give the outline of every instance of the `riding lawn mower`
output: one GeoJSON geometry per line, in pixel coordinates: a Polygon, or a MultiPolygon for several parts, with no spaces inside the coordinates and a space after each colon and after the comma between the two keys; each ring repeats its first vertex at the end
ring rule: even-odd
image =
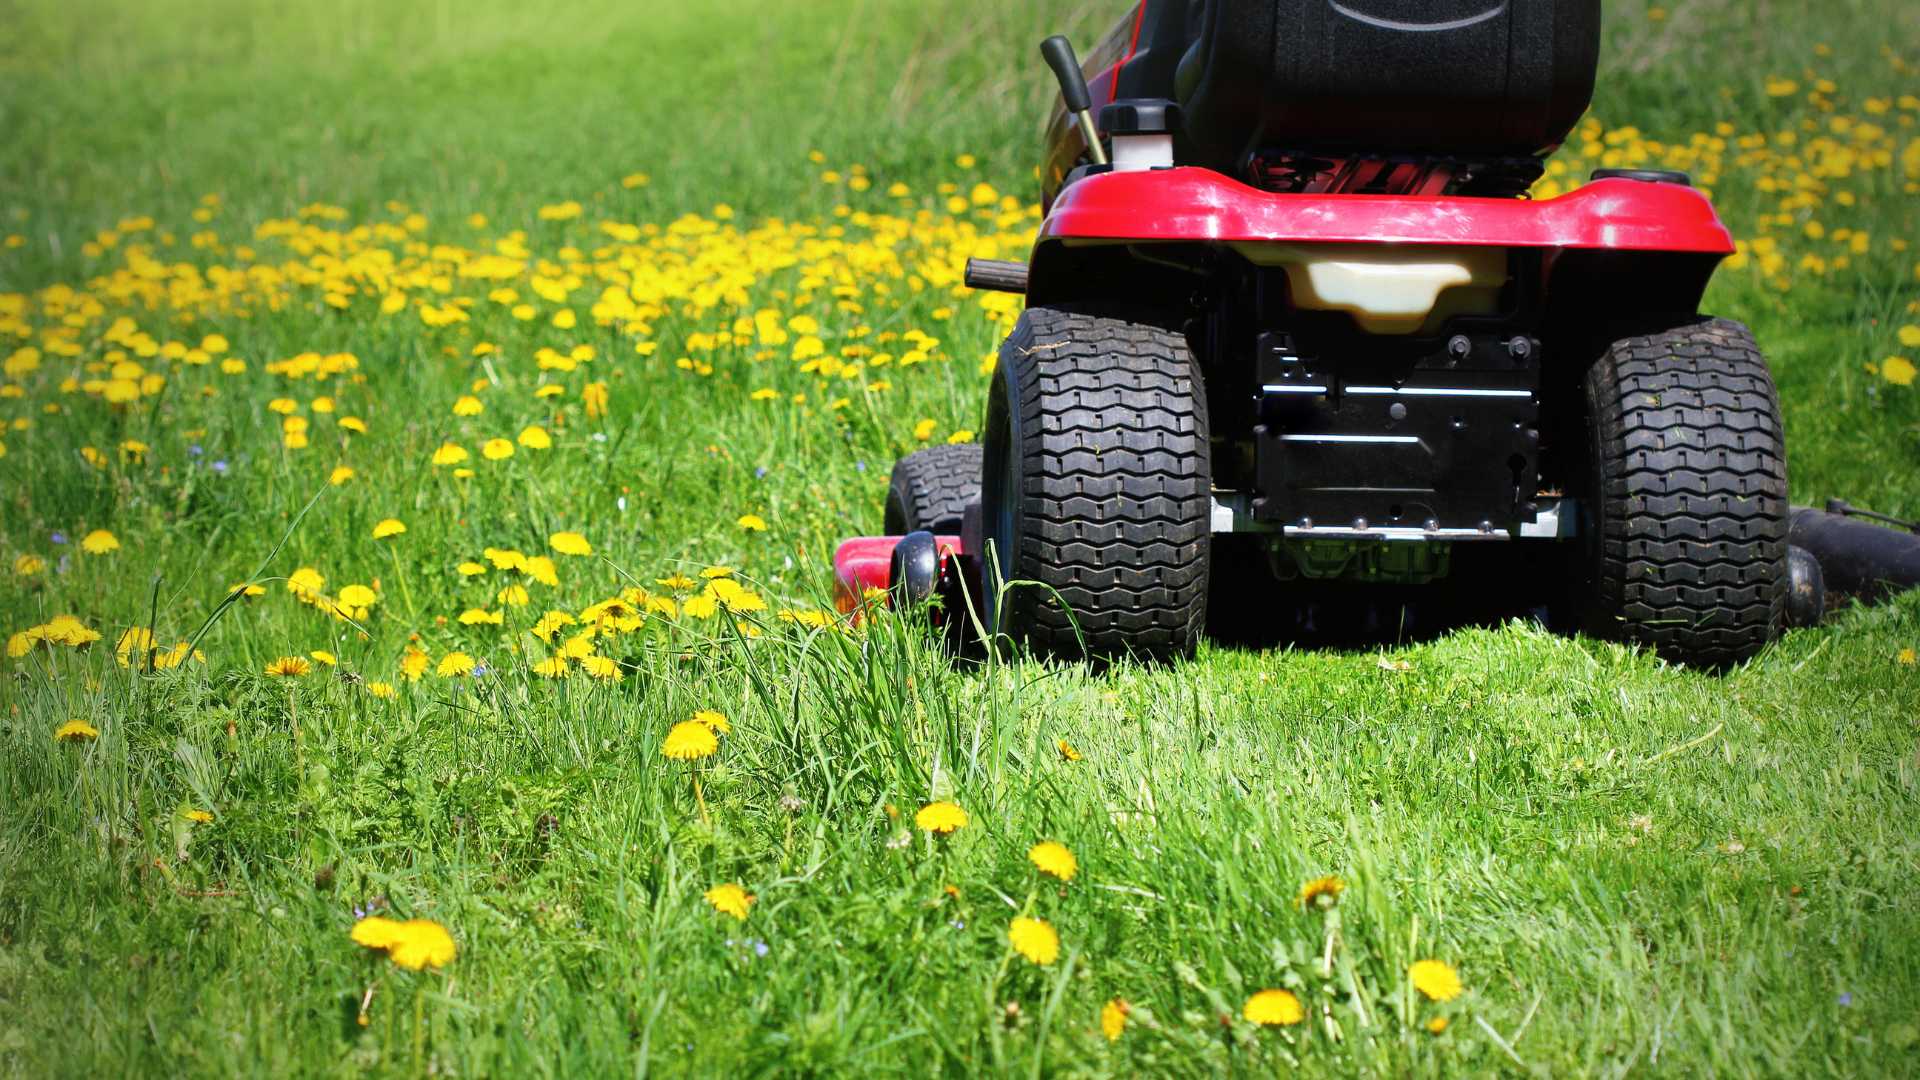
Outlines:
{"type": "Polygon", "coordinates": [[[1473,573],[1474,587],[1527,596],[1570,627],[1647,646],[1674,661],[1718,667],[1751,657],[1786,625],[1814,622],[1840,601],[1920,585],[1920,536],[1864,522],[1852,507],[1790,508],[1780,406],[1765,358],[1746,326],[1696,311],[1711,274],[1735,246],[1707,197],[1680,172],[1604,168],[1571,193],[1534,200],[1527,193],[1591,100],[1600,38],[1599,0],[1141,0],[1080,65],[1062,36],[1040,47],[1062,91],[1046,133],[1040,233],[1027,263],[970,261],[967,285],[1024,294],[1026,308],[998,355],[980,444],[921,449],[896,463],[881,536],[847,540],[835,556],[842,608],[857,611],[877,589],[900,604],[940,597],[935,616],[957,630],[969,624],[1054,655],[1172,657],[1189,651],[1212,622],[1274,619],[1300,598],[1430,586],[1473,573]]]}

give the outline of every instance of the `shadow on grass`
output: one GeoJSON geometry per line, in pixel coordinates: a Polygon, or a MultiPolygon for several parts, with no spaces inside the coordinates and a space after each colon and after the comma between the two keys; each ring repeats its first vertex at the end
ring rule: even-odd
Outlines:
{"type": "Polygon", "coordinates": [[[1455,544],[1448,577],[1426,585],[1398,585],[1343,581],[1277,580],[1268,570],[1263,556],[1216,548],[1209,599],[1208,636],[1218,647],[1252,651],[1286,647],[1337,650],[1364,650],[1427,642],[1464,628],[1495,626],[1516,618],[1536,621],[1556,632],[1572,634],[1578,627],[1579,615],[1570,598],[1569,579],[1573,569],[1564,553],[1543,546],[1491,543],[1455,544]]]}

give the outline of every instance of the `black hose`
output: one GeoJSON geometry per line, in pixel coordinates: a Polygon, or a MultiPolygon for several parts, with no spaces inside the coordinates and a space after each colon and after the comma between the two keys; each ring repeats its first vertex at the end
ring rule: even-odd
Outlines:
{"type": "Polygon", "coordinates": [[[1791,510],[1788,544],[1807,550],[1820,564],[1826,595],[1826,609],[1830,611],[1852,598],[1873,604],[1920,585],[1920,537],[1850,517],[1797,506],[1791,510]]]}

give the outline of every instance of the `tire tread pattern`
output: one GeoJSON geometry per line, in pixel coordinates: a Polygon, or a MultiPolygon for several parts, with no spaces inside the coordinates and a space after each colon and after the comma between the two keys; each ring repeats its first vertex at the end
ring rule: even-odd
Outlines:
{"type": "Polygon", "coordinates": [[[1182,335],[1160,326],[1103,313],[1098,307],[1030,307],[1001,349],[1000,364],[1013,366],[1021,400],[1007,404],[1018,411],[1023,490],[1019,494],[1020,538],[1010,577],[1038,580],[1059,593],[1073,617],[1041,589],[1019,588],[1007,598],[1014,627],[1031,644],[1057,655],[1077,654],[1076,621],[1088,655],[1162,658],[1190,653],[1204,628],[1211,540],[1208,420],[1201,378],[1182,335]]]}
{"type": "Polygon", "coordinates": [[[1753,656],[1779,631],[1785,613],[1788,495],[1783,433],[1778,397],[1764,358],[1746,327],[1728,320],[1696,318],[1667,330],[1617,339],[1587,373],[1585,388],[1592,425],[1597,528],[1588,625],[1596,631],[1652,647],[1668,659],[1705,666],[1724,666],[1753,656]]]}
{"type": "Polygon", "coordinates": [[[901,535],[923,529],[942,535],[959,535],[966,506],[980,496],[982,469],[982,447],[977,443],[933,445],[913,452],[895,462],[891,475],[885,514],[885,530],[888,535],[901,535]]]}

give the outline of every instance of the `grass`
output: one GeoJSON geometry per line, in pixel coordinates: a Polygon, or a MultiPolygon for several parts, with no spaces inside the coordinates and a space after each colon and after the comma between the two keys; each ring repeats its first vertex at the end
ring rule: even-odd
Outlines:
{"type": "MultiPolygon", "coordinates": [[[[899,453],[979,426],[986,357],[1012,314],[950,287],[967,254],[1019,255],[1028,240],[1043,77],[1032,43],[1064,28],[1085,48],[1122,5],[880,0],[788,5],[235,3],[24,3],[0,49],[0,234],[7,393],[0,401],[0,629],[11,635],[70,612],[101,639],[81,648],[39,645],[0,662],[0,1070],[10,1074],[1204,1073],[1881,1074],[1909,1071],[1920,1037],[1916,804],[1920,597],[1847,613],[1720,675],[1518,622],[1348,650],[1209,648],[1179,667],[949,666],[913,619],[882,618],[855,635],[817,627],[834,540],[877,527],[887,468],[899,453]],[[589,642],[624,677],[543,679],[535,620],[638,588],[675,606],[589,642]],[[460,953],[443,971],[403,972],[347,936],[364,911],[443,923],[460,953]],[[666,731],[701,708],[724,711],[734,730],[698,770],[658,755],[666,731]],[[747,591],[702,617],[671,576],[734,566],[747,591]],[[1300,1027],[1261,1030],[1238,1017],[1260,988],[1292,989],[1311,1012],[1300,1027]],[[1056,926],[1062,953],[1043,967],[1010,952],[1007,924],[1024,911],[1056,926]],[[206,657],[159,671],[114,647],[136,626],[206,657]],[[1467,992],[1435,1004],[1410,988],[1407,965],[1432,956],[1457,968],[1467,992]],[[460,574],[490,546],[554,559],[556,586],[512,569],[460,574]],[[486,663],[480,677],[404,676],[408,648],[486,663]],[[304,354],[352,353],[358,369],[297,380],[266,365],[304,354]],[[943,840],[911,826],[927,800],[960,804],[971,822],[943,840]],[[1026,860],[1040,839],[1065,842],[1081,870],[1063,885],[1026,860]],[[744,922],[715,912],[702,893],[730,881],[758,897],[744,922]],[[1332,873],[1348,886],[1330,911],[1294,905],[1301,883],[1332,873]],[[553,442],[492,461],[481,446],[533,424],[553,442]],[[346,622],[315,606],[354,582],[378,600],[346,622]],[[269,661],[324,650],[337,660],[297,679],[264,676],[269,661]],[[1132,1007],[1120,1039],[1102,1037],[1098,1010],[1115,998],[1132,1007]],[[469,450],[467,479],[428,461],[448,441],[469,450]],[[569,558],[548,545],[556,531],[584,533],[596,554],[569,558]],[[644,310],[594,318],[611,282],[644,310]],[[288,448],[278,398],[307,424],[308,445],[288,448]],[[848,370],[802,369],[809,335],[848,370]],[[461,276],[505,241],[504,277],[461,276]],[[229,585],[250,579],[266,594],[221,610],[229,585]],[[54,728],[78,717],[98,739],[56,743],[54,728]],[[303,566],[327,579],[303,599],[286,582],[303,566]],[[76,550],[98,528],[120,541],[109,555],[76,550]],[[240,285],[208,267],[260,267],[240,285]]],[[[1676,0],[1666,10],[1611,4],[1603,85],[1555,183],[1604,161],[1678,163],[1707,183],[1743,245],[1707,308],[1751,323],[1773,358],[1788,416],[1793,494],[1920,516],[1920,388],[1896,380],[1920,290],[1915,251],[1920,14],[1890,0],[1803,5],[1676,0]]]]}

